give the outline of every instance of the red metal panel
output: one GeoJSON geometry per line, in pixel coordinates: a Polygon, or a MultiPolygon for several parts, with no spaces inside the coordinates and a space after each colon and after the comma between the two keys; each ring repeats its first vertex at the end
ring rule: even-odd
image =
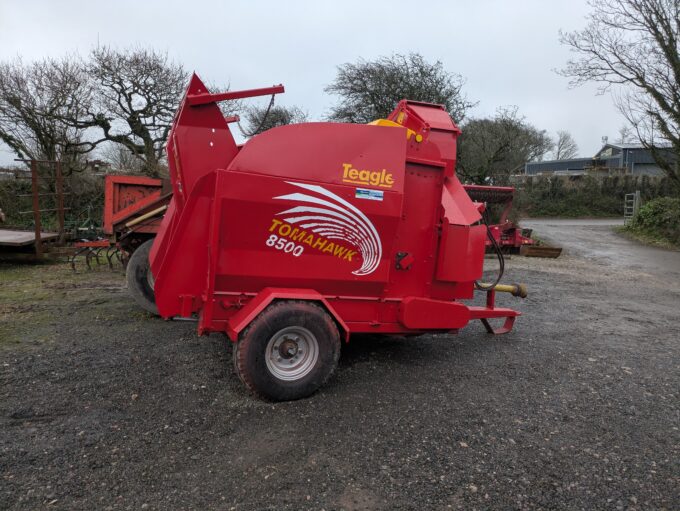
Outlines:
{"type": "Polygon", "coordinates": [[[278,127],[256,136],[246,144],[230,166],[231,170],[299,180],[402,193],[406,147],[407,141],[403,130],[390,127],[349,124],[323,123],[306,123],[278,127]]]}
{"type": "Polygon", "coordinates": [[[220,168],[226,168],[238,152],[237,146],[219,107],[212,100],[207,104],[192,107],[188,102],[188,97],[204,94],[209,90],[194,73],[191,79],[184,98],[181,104],[168,140],[167,150],[168,154],[168,164],[173,185],[173,196],[181,208],[195,185],[201,177],[220,168]]]}
{"type": "Polygon", "coordinates": [[[438,329],[449,330],[463,328],[469,321],[470,317],[470,313],[468,309],[465,305],[455,302],[448,302],[416,297],[407,297],[402,302],[400,309],[400,322],[409,329],[438,329]]]}
{"type": "Polygon", "coordinates": [[[420,116],[432,129],[454,132],[459,134],[460,130],[455,124],[448,113],[442,105],[415,101],[407,101],[407,103],[412,110],[414,112],[420,116]]]}
{"type": "Polygon", "coordinates": [[[388,280],[393,238],[401,213],[401,194],[385,191],[381,201],[355,199],[355,187],[334,185],[317,185],[302,181],[284,180],[248,173],[226,171],[225,185],[217,192],[223,208],[219,242],[220,251],[217,255],[217,289],[237,289],[252,293],[266,286],[289,287],[294,283],[298,286],[310,287],[322,293],[379,296],[388,280]]]}
{"type": "Polygon", "coordinates": [[[437,265],[436,279],[444,281],[459,282],[474,281],[482,278],[486,233],[486,227],[482,225],[472,226],[450,225],[442,228],[442,238],[437,265]]]}
{"type": "Polygon", "coordinates": [[[150,268],[154,276],[159,274],[162,263],[171,241],[171,233],[174,232],[176,225],[179,221],[179,214],[176,207],[177,201],[171,200],[157,230],[157,235],[149,253],[150,268]]]}
{"type": "Polygon", "coordinates": [[[160,199],[161,195],[162,180],[140,176],[114,175],[106,175],[105,181],[104,233],[113,234],[115,224],[119,223],[160,199]]]}
{"type": "Polygon", "coordinates": [[[390,297],[423,296],[428,295],[433,271],[434,259],[436,252],[438,232],[436,226],[440,219],[441,188],[443,179],[443,168],[407,163],[403,213],[395,236],[391,258],[393,262],[389,286],[386,295],[390,297]],[[415,260],[408,270],[396,270],[397,253],[407,254],[415,260]]]}
{"type": "Polygon", "coordinates": [[[477,222],[482,218],[477,207],[469,200],[468,195],[456,176],[447,178],[442,191],[442,205],[444,208],[444,215],[448,224],[463,225],[471,225],[477,222]]]}
{"type": "Polygon", "coordinates": [[[438,105],[422,102],[401,100],[394,111],[390,114],[389,119],[402,125],[414,131],[424,138],[420,143],[412,136],[408,148],[408,157],[436,161],[445,167],[445,176],[453,176],[454,172],[457,150],[457,139],[461,130],[455,125],[442,105],[438,105]]]}
{"type": "MultiPolygon", "coordinates": [[[[159,232],[150,255],[151,270],[155,278],[154,287],[156,302],[160,315],[164,317],[172,317],[183,313],[182,304],[183,297],[203,297],[207,279],[209,235],[208,231],[212,200],[214,192],[215,173],[211,173],[199,180],[193,192],[179,216],[175,221],[176,225],[173,233],[163,230],[159,232]],[[167,235],[172,235],[168,242],[167,235]],[[166,248],[162,252],[159,248],[166,248]]],[[[201,304],[194,302],[195,307],[201,304]]],[[[165,218],[163,224],[167,225],[165,218]]],[[[196,308],[190,312],[196,312],[196,308]]]]}

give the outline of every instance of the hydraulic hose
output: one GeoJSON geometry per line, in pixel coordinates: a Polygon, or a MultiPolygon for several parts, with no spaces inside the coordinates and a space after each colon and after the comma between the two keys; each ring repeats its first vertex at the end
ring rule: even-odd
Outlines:
{"type": "Polygon", "coordinates": [[[502,252],[490,229],[488,218],[488,211],[483,211],[482,218],[487,230],[487,235],[492,244],[495,252],[496,252],[499,263],[499,270],[495,281],[490,284],[485,284],[475,281],[475,288],[480,290],[487,291],[493,289],[500,281],[504,272],[504,257],[502,252]]]}

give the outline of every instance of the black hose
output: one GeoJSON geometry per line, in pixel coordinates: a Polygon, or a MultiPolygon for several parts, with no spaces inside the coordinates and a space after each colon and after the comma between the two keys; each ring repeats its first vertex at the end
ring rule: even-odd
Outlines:
{"type": "Polygon", "coordinates": [[[241,126],[240,122],[237,123],[240,130],[243,136],[249,138],[259,134],[263,127],[264,127],[271,110],[274,105],[275,99],[275,94],[272,94],[270,102],[264,114],[258,127],[249,133],[246,132],[241,126]]]}
{"type": "Polygon", "coordinates": [[[500,281],[504,273],[504,257],[501,250],[491,231],[488,220],[488,211],[483,211],[482,218],[487,230],[487,235],[497,255],[499,263],[499,269],[498,274],[495,280],[492,284],[486,285],[482,284],[475,280],[475,288],[481,290],[485,290],[487,291],[493,289],[500,281]]]}

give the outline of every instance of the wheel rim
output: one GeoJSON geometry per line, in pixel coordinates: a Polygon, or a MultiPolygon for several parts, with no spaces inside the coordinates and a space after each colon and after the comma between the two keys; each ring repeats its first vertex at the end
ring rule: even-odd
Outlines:
{"type": "Polygon", "coordinates": [[[155,280],[151,270],[150,266],[147,266],[146,271],[146,279],[147,283],[151,289],[152,290],[154,290],[155,280]]]}
{"type": "Polygon", "coordinates": [[[312,371],[318,359],[319,348],[316,337],[306,328],[298,326],[291,326],[280,330],[272,336],[267,345],[265,358],[267,367],[272,374],[281,380],[290,381],[301,379],[312,371]]]}

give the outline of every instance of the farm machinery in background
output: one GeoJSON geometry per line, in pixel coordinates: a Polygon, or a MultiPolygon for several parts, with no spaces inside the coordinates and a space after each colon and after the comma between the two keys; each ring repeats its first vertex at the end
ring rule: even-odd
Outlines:
{"type": "Polygon", "coordinates": [[[103,227],[103,235],[95,240],[84,240],[74,243],[76,250],[71,259],[71,266],[75,270],[77,257],[84,257],[87,267],[91,269],[92,261],[102,265],[104,258],[111,267],[115,258],[125,266],[129,292],[141,307],[154,314],[158,314],[155,302],[151,274],[148,270],[148,249],[137,250],[144,246],[148,247],[158,233],[163,216],[172,198],[172,188],[169,180],[132,175],[108,174],[105,178],[105,193],[103,227]]]}
{"type": "Polygon", "coordinates": [[[112,268],[115,261],[126,266],[130,256],[143,242],[153,238],[157,233],[163,213],[167,207],[172,194],[169,180],[158,179],[134,175],[107,174],[104,178],[104,205],[103,226],[91,239],[81,239],[72,243],[73,250],[70,259],[70,264],[75,272],[77,260],[83,260],[90,270],[94,264],[100,265],[106,262],[112,268]]]}
{"type": "Polygon", "coordinates": [[[530,229],[522,229],[508,219],[512,207],[512,203],[515,191],[514,187],[467,185],[462,186],[474,202],[485,204],[488,212],[497,204],[503,209],[495,212],[500,215],[496,223],[489,225],[490,236],[486,240],[487,249],[493,249],[494,242],[506,253],[518,253],[521,247],[534,244],[530,229]]]}
{"type": "Polygon", "coordinates": [[[498,215],[497,223],[489,224],[489,235],[486,241],[487,252],[493,252],[497,246],[505,254],[518,254],[529,257],[557,258],[561,253],[562,248],[542,245],[531,238],[532,230],[521,228],[509,218],[513,203],[513,199],[516,192],[515,187],[472,185],[463,185],[470,198],[477,203],[482,203],[486,205],[488,214],[495,205],[500,209],[494,212],[498,215]]]}

